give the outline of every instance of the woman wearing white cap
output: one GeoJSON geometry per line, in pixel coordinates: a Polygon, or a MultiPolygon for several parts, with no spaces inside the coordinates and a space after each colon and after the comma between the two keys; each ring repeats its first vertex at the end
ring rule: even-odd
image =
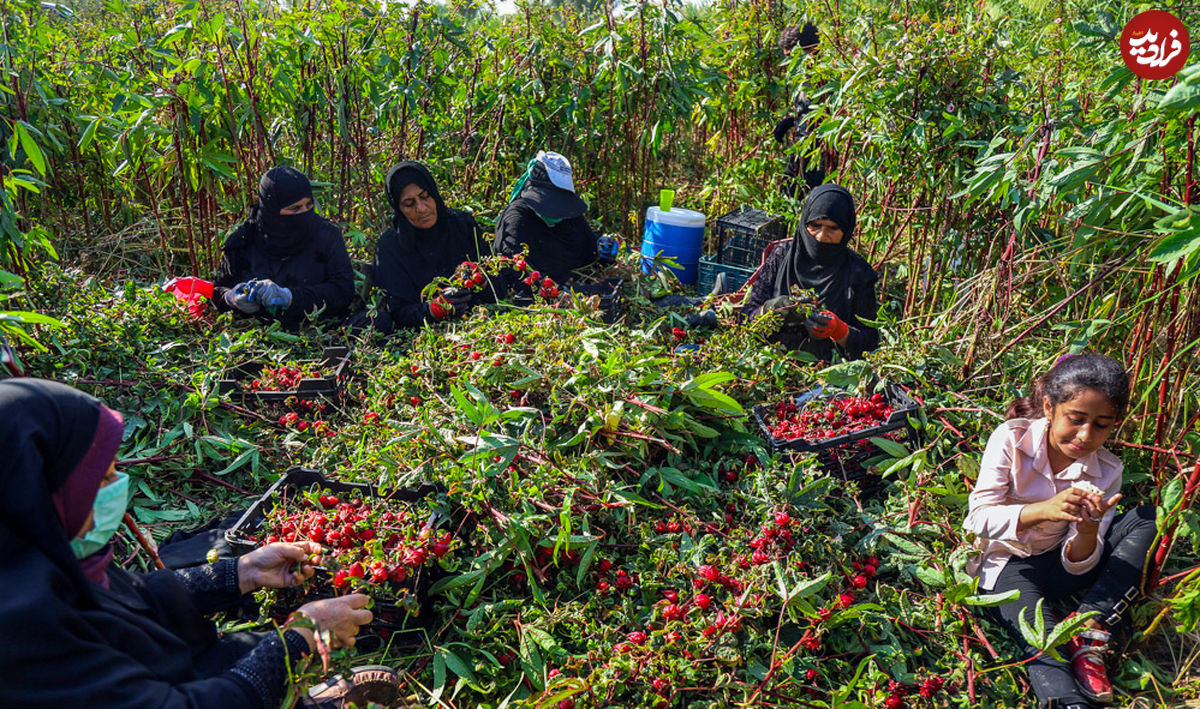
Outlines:
{"type": "Polygon", "coordinates": [[[567,283],[574,277],[572,272],[597,260],[598,253],[597,242],[601,237],[590,225],[584,215],[588,205],[575,193],[570,162],[563,156],[555,152],[540,151],[513,188],[509,202],[497,222],[493,249],[497,254],[516,255],[528,246],[527,260],[531,267],[560,283],[567,283]]]}

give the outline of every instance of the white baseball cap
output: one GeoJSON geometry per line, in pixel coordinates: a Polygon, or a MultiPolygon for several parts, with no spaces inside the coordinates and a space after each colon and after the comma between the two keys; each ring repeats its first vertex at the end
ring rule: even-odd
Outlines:
{"type": "Polygon", "coordinates": [[[574,193],[571,163],[565,156],[553,151],[538,151],[536,158],[545,168],[551,182],[557,187],[574,193]]]}

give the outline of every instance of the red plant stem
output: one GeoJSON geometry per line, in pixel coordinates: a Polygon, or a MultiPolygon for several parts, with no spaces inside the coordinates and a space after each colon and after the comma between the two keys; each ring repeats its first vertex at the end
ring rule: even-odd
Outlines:
{"type": "MultiPolygon", "coordinates": [[[[1158,587],[1162,567],[1173,543],[1174,533],[1179,520],[1172,522],[1164,532],[1150,568],[1145,586],[1148,590],[1158,587]]],[[[1200,460],[1194,467],[1184,490],[1180,504],[1180,510],[1188,507],[1197,487],[1200,483],[1200,460]]]]}
{"type": "Polygon", "coordinates": [[[1042,326],[1079,295],[1090,292],[1120,266],[1130,259],[1140,246],[1140,242],[1111,263],[1100,273],[1079,289],[1062,299],[1023,331],[1003,346],[990,358],[974,369],[967,372],[984,370],[998,358],[1038,328],[1042,326]]]}
{"type": "Polygon", "coordinates": [[[166,568],[158,554],[155,546],[151,540],[149,540],[139,528],[130,513],[126,513],[123,520],[125,525],[134,536],[140,546],[149,556],[157,569],[161,570],[166,568]]]}
{"type": "Polygon", "coordinates": [[[254,493],[232,484],[212,475],[198,469],[192,469],[195,475],[205,480],[219,485],[231,490],[247,496],[254,496],[254,493]]]}
{"type": "Polygon", "coordinates": [[[1200,569],[1200,564],[1163,578],[1159,580],[1156,588],[1161,588],[1167,585],[1200,569]]]}
{"type": "Polygon", "coordinates": [[[1196,457],[1195,454],[1175,448],[1167,448],[1118,440],[1111,440],[1110,443],[1124,447],[1154,452],[1166,455],[1171,455],[1177,458],[1180,454],[1186,457],[1196,457]]]}

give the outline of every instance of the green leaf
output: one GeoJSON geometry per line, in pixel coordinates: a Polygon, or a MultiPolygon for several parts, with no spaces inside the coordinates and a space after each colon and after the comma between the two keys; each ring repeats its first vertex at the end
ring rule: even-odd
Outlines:
{"type": "Polygon", "coordinates": [[[871,437],[870,441],[884,451],[894,458],[904,458],[910,455],[910,451],[903,445],[895,441],[881,437],[871,437]]]}
{"type": "Polygon", "coordinates": [[[462,678],[472,685],[477,684],[474,673],[469,665],[465,662],[455,653],[443,647],[439,647],[437,651],[439,655],[443,657],[444,662],[447,667],[458,676],[462,678]]]}
{"type": "Polygon", "coordinates": [[[41,149],[36,143],[30,130],[31,127],[23,121],[18,121],[13,124],[15,137],[19,138],[21,148],[23,149],[27,157],[39,174],[46,176],[46,161],[41,149]]]}
{"type": "Polygon", "coordinates": [[[1018,599],[1021,592],[1017,589],[1012,589],[1006,592],[970,595],[961,601],[966,605],[981,607],[988,607],[1000,605],[1018,599]]]}

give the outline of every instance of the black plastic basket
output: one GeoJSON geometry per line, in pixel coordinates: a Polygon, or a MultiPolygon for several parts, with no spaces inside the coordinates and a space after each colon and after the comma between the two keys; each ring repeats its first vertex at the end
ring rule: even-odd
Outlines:
{"type": "MultiPolygon", "coordinates": [[[[885,395],[893,410],[886,421],[872,427],[830,438],[816,441],[801,439],[788,440],[775,437],[771,432],[769,417],[773,416],[772,405],[759,404],[753,407],[752,414],[762,437],[770,449],[777,451],[818,452],[842,447],[875,437],[880,437],[906,428],[912,434],[908,417],[917,413],[920,407],[910,396],[894,384],[886,387],[885,395]]],[[[839,392],[827,392],[823,386],[792,396],[798,408],[812,401],[826,401],[846,395],[839,392]]]]}
{"type": "MultiPolygon", "coordinates": [[[[391,491],[382,496],[373,485],[329,480],[318,470],[292,467],[248,508],[235,525],[225,532],[226,543],[239,555],[249,552],[261,544],[256,533],[265,516],[276,504],[313,487],[329,490],[334,493],[358,492],[365,497],[377,497],[404,502],[415,502],[442,491],[441,486],[427,482],[416,488],[391,491]]],[[[432,623],[432,613],[428,599],[428,588],[441,574],[439,568],[424,568],[402,583],[393,585],[394,589],[404,589],[411,600],[408,606],[392,602],[376,600],[372,608],[375,618],[364,631],[365,636],[379,641],[405,645],[421,642],[420,636],[432,623]]],[[[332,584],[332,576],[324,567],[318,567],[314,576],[304,587],[277,590],[273,615],[283,618],[304,603],[338,595],[332,584]]]]}
{"type": "Polygon", "coordinates": [[[281,403],[292,397],[302,400],[321,398],[336,400],[341,397],[351,373],[351,350],[347,347],[326,347],[319,360],[301,363],[314,365],[323,372],[322,376],[302,379],[294,390],[280,391],[252,391],[246,388],[247,384],[260,376],[263,367],[271,364],[259,361],[247,362],[236,365],[218,382],[218,394],[237,399],[243,402],[270,403],[281,403]]]}
{"type": "Polygon", "coordinates": [[[730,293],[735,292],[741,288],[757,269],[757,267],[745,267],[723,264],[706,257],[700,257],[698,264],[698,293],[703,295],[711,291],[718,274],[722,273],[726,274],[725,292],[730,293]]]}
{"type": "Polygon", "coordinates": [[[787,226],[784,218],[761,210],[742,206],[735,210],[718,218],[716,224],[717,247],[715,261],[720,264],[755,269],[759,266],[764,249],[770,242],[787,237],[787,226]]]}
{"type": "Polygon", "coordinates": [[[594,283],[572,286],[573,289],[588,295],[600,295],[599,308],[603,323],[608,324],[616,323],[624,314],[625,304],[622,288],[624,280],[619,277],[610,277],[594,283]]]}

